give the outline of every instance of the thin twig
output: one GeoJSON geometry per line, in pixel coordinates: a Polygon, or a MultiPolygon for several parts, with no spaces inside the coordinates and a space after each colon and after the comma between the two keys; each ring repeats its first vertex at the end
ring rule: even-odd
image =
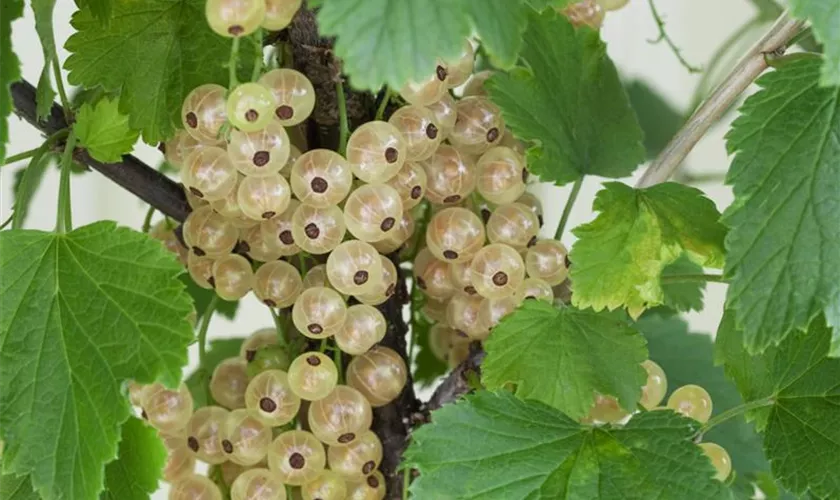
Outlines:
{"type": "Polygon", "coordinates": [[[653,17],[659,31],[659,36],[656,40],[651,40],[650,43],[655,44],[663,41],[666,43],[677,58],[681,65],[685,67],[690,73],[699,73],[703,70],[698,67],[691,65],[683,56],[680,49],[676,45],[665,30],[665,24],[656,7],[653,0],[647,0],[653,17]]]}
{"type": "Polygon", "coordinates": [[[738,98],[744,91],[768,66],[764,55],[781,51],[787,47],[787,43],[803,28],[805,22],[793,19],[785,11],[770,29],[736,66],[723,82],[695,112],[651,165],[646,170],[637,183],[638,188],[648,187],[666,181],[674,172],[697,143],[717,120],[738,98]]]}

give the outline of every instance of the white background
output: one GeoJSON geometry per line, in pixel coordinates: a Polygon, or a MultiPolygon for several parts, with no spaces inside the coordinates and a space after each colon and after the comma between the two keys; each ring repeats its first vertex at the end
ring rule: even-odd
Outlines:
{"type": "MultiPolygon", "coordinates": [[[[664,43],[652,44],[648,41],[658,37],[646,0],[631,0],[630,5],[622,11],[609,14],[603,29],[603,38],[608,42],[608,51],[626,80],[641,79],[660,92],[672,105],[683,111],[688,105],[700,76],[687,73],[664,43]]],[[[656,0],[667,25],[667,30],[690,63],[704,67],[720,43],[754,15],[755,10],[748,0],[656,0]]],[[[96,172],[72,177],[72,190],[74,223],[77,227],[100,219],[113,219],[124,225],[139,228],[145,213],[145,206],[96,172]]],[[[31,11],[28,7],[24,18],[13,23],[13,47],[22,60],[24,78],[33,84],[37,82],[43,61],[31,11]]],[[[694,150],[686,163],[690,172],[725,172],[729,163],[723,139],[730,116],[724,122],[712,129],[694,150]]],[[[260,327],[270,326],[272,320],[263,306],[252,299],[244,301],[234,322],[218,317],[210,325],[210,337],[244,336],[260,327]]],[[[28,221],[28,228],[49,229],[54,227],[58,182],[58,169],[50,169],[34,200],[28,221]]],[[[725,291],[725,285],[710,284],[707,291],[705,312],[686,315],[695,331],[714,332],[721,315],[725,291]]],[[[37,147],[43,139],[36,130],[13,116],[10,120],[8,156],[37,147]]],[[[538,186],[533,189],[543,198],[546,215],[546,236],[552,236],[569,189],[550,186],[538,186]]],[[[71,32],[69,19],[75,8],[73,0],[57,0],[55,12],[55,28],[61,61],[69,55],[61,46],[71,32]]],[[[587,179],[569,222],[569,228],[591,219],[591,203],[600,183],[599,179],[587,179]]],[[[21,165],[3,167],[0,173],[0,221],[8,217],[13,200],[12,193],[13,174],[21,165]]],[[[731,191],[718,181],[699,185],[722,210],[731,202],[731,191]]],[[[135,154],[151,165],[157,165],[162,155],[155,149],[140,143],[135,154]]],[[[567,233],[563,239],[569,246],[574,239],[567,233]]],[[[193,345],[191,364],[195,363],[196,351],[193,345]]],[[[155,498],[166,498],[162,491],[155,498]]]]}

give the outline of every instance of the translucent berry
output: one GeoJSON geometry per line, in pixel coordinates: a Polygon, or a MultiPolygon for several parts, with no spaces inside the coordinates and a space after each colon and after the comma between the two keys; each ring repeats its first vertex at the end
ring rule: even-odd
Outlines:
{"type": "Polygon", "coordinates": [[[334,290],[324,287],[317,287],[304,290],[294,304],[292,316],[295,327],[307,337],[318,339],[324,338],[334,335],[343,325],[346,318],[347,307],[343,298],[334,290]]]}
{"type": "Polygon", "coordinates": [[[284,484],[295,486],[303,485],[315,479],[324,471],[326,463],[326,455],[323,444],[310,432],[299,430],[291,430],[283,433],[276,437],[269,448],[268,457],[268,463],[270,470],[276,474],[284,484]]]}
{"type": "Polygon", "coordinates": [[[426,191],[427,183],[427,175],[425,169],[418,163],[407,161],[396,175],[387,184],[392,187],[399,193],[404,211],[412,209],[422,201],[426,191]]]}
{"type": "Polygon", "coordinates": [[[522,251],[537,243],[537,235],[539,231],[539,221],[532,211],[524,205],[516,203],[502,205],[493,210],[487,223],[487,238],[492,243],[499,243],[509,245],[518,251],[522,251]]]}
{"type": "Polygon", "coordinates": [[[544,224],[542,203],[533,193],[526,192],[518,198],[515,202],[528,207],[537,218],[540,228],[544,224]]]}
{"type": "Polygon", "coordinates": [[[490,244],[481,249],[471,262],[471,281],[477,292],[484,297],[494,299],[512,296],[523,282],[525,275],[525,265],[519,253],[511,247],[503,244],[490,244]]]}
{"type": "Polygon", "coordinates": [[[446,323],[446,309],[449,301],[439,301],[432,299],[427,299],[420,311],[431,321],[437,323],[446,323]]]}
{"type": "Polygon", "coordinates": [[[367,399],[357,390],[345,385],[338,385],[332,392],[325,397],[313,402],[310,406],[308,417],[309,425],[313,433],[320,441],[329,446],[346,446],[356,441],[366,431],[370,428],[372,421],[372,411],[371,406],[367,399]]]}
{"type": "Polygon", "coordinates": [[[647,373],[647,380],[645,386],[642,387],[642,395],[639,404],[649,410],[651,410],[659,405],[664,398],[667,391],[667,379],[663,369],[656,363],[650,360],[646,360],[642,364],[647,373]]]}
{"type": "Polygon", "coordinates": [[[278,334],[276,328],[263,328],[255,331],[247,338],[243,341],[240,347],[240,357],[244,360],[248,362],[252,361],[257,351],[263,348],[276,345],[278,344],[278,334]]]}
{"type": "Polygon", "coordinates": [[[285,486],[277,476],[267,469],[263,468],[254,468],[244,472],[237,477],[232,484],[231,489],[231,500],[284,500],[287,498],[285,486]]]}
{"type": "Polygon", "coordinates": [[[444,93],[441,99],[426,106],[435,115],[435,122],[438,127],[441,134],[441,139],[446,139],[454,127],[457,118],[456,101],[449,93],[444,93]]]}
{"type": "Polygon", "coordinates": [[[522,282],[515,295],[519,300],[527,300],[534,299],[552,303],[554,299],[554,295],[552,287],[546,281],[539,278],[528,277],[522,282]]]}
{"type": "Polygon", "coordinates": [[[584,0],[568,6],[561,10],[561,11],[575,27],[588,26],[594,29],[599,29],[603,23],[604,17],[604,11],[598,3],[594,0],[584,0]]]}
{"type": "Polygon", "coordinates": [[[540,240],[528,249],[525,259],[526,271],[530,277],[540,278],[552,286],[558,285],[564,281],[568,275],[568,269],[566,260],[568,253],[564,245],[560,242],[556,240],[540,240]]]}
{"type": "Polygon", "coordinates": [[[146,385],[131,381],[127,385],[129,400],[133,406],[142,407],[146,396],[154,386],[152,385],[146,385]]]}
{"type": "Polygon", "coordinates": [[[257,350],[253,357],[248,361],[247,368],[247,374],[252,379],[263,372],[271,370],[278,370],[287,371],[292,361],[288,352],[284,347],[278,346],[269,346],[257,350]]]}
{"type": "Polygon", "coordinates": [[[402,216],[403,210],[402,203],[399,193],[393,188],[385,184],[367,184],[359,187],[350,194],[344,206],[344,217],[347,228],[353,236],[363,241],[372,242],[383,240],[394,229],[402,216]]]}
{"type": "Polygon", "coordinates": [[[267,453],[272,440],[271,428],[253,413],[246,409],[238,409],[231,412],[223,422],[221,427],[219,436],[222,449],[228,459],[241,465],[248,466],[254,465],[263,460],[267,453]]]}
{"type": "Polygon", "coordinates": [[[470,354],[470,349],[469,342],[459,342],[452,345],[447,357],[447,363],[450,368],[454,369],[469,358],[470,354]]]}
{"type": "Polygon", "coordinates": [[[182,186],[184,189],[185,197],[191,209],[195,210],[202,207],[210,205],[208,204],[210,203],[206,200],[197,196],[190,191],[188,187],[187,187],[182,184],[182,186]]]}
{"type": "Polygon", "coordinates": [[[221,142],[219,135],[221,128],[227,120],[226,109],[226,89],[220,85],[212,84],[206,84],[195,88],[187,95],[182,106],[181,117],[184,128],[192,137],[203,144],[214,145],[221,142]]]}
{"type": "Polygon", "coordinates": [[[327,262],[327,276],[332,286],[341,293],[348,295],[364,294],[373,291],[376,283],[382,279],[382,268],[380,255],[373,246],[362,241],[356,240],[350,240],[342,243],[331,252],[327,262]]]}
{"type": "Polygon", "coordinates": [[[429,222],[426,233],[426,239],[427,247],[437,259],[450,263],[470,261],[483,246],[485,241],[485,235],[484,226],[478,216],[466,209],[457,207],[451,207],[443,210],[434,215],[429,222]]]}
{"type": "Polygon", "coordinates": [[[712,412],[712,401],[710,396],[706,390],[699,386],[695,385],[685,385],[675,390],[668,399],[667,407],[701,423],[706,423],[710,417],[712,412]]]}
{"type": "Polygon", "coordinates": [[[350,482],[357,482],[372,474],[378,469],[383,457],[382,443],[375,433],[368,431],[362,434],[354,443],[341,447],[329,447],[327,453],[329,468],[350,482]]]}
{"type": "Polygon", "coordinates": [[[289,179],[291,175],[291,169],[295,162],[299,159],[302,154],[300,150],[293,144],[292,144],[290,148],[290,153],[289,158],[286,163],[281,169],[281,173],[285,178],[289,179]]]}
{"type": "Polygon", "coordinates": [[[313,85],[306,76],[296,70],[285,68],[270,70],[259,79],[259,83],[268,88],[274,95],[276,106],[274,112],[275,119],[283,126],[288,127],[301,123],[311,115],[315,105],[315,93],[313,85]]]}
{"type": "Polygon", "coordinates": [[[245,407],[244,395],[249,381],[247,373],[247,366],[245,361],[238,357],[225,359],[215,368],[209,385],[211,394],[214,400],[220,405],[230,409],[236,409],[245,407]]]}
{"type": "Polygon", "coordinates": [[[450,300],[447,306],[446,313],[446,317],[448,325],[457,331],[462,332],[472,340],[485,340],[489,334],[489,329],[481,320],[480,312],[483,299],[480,295],[471,295],[461,292],[457,292],[450,300]]]}
{"type": "Polygon", "coordinates": [[[388,258],[384,256],[380,256],[382,267],[382,280],[376,283],[372,292],[365,294],[360,294],[355,296],[361,303],[369,305],[378,305],[383,303],[395,294],[398,277],[398,272],[393,262],[388,258]]]}
{"type": "Polygon", "coordinates": [[[389,123],[381,121],[372,121],[361,126],[352,133],[347,144],[347,159],[355,176],[367,183],[385,182],[389,180],[400,170],[407,158],[407,146],[406,141],[398,129],[389,123]]]}
{"type": "Polygon", "coordinates": [[[143,403],[143,409],[150,424],[158,430],[165,433],[175,432],[185,427],[193,412],[193,399],[186,385],[182,383],[176,390],[168,389],[160,384],[153,384],[146,392],[143,403]]]}
{"type": "Polygon", "coordinates": [[[207,406],[197,409],[188,423],[185,431],[187,448],[199,459],[209,464],[220,464],[228,459],[222,449],[219,434],[221,426],[230,411],[217,406],[207,406]]]}
{"type": "Polygon", "coordinates": [[[161,242],[166,250],[178,256],[182,263],[186,263],[188,250],[180,241],[174,232],[174,225],[167,220],[162,220],[150,228],[149,236],[161,242]]]}
{"type": "Polygon", "coordinates": [[[365,396],[373,407],[384,406],[397,398],[402,391],[406,383],[408,371],[405,362],[401,356],[391,349],[381,346],[375,346],[367,352],[353,358],[347,369],[347,384],[357,390],[365,396]]]}
{"type": "Polygon", "coordinates": [[[238,188],[241,181],[245,177],[239,174],[234,187],[224,198],[210,202],[210,207],[216,212],[225,218],[230,220],[233,225],[237,225],[234,221],[246,218],[240,207],[238,201],[238,188]]]}
{"type": "Polygon", "coordinates": [[[714,443],[700,443],[698,446],[702,449],[703,453],[708,457],[714,467],[716,472],[715,479],[719,481],[725,481],[730,475],[732,468],[731,458],[726,450],[722,447],[714,443]]]}
{"type": "Polygon", "coordinates": [[[193,211],[188,216],[183,227],[183,234],[185,241],[195,255],[202,257],[220,257],[230,252],[235,246],[239,231],[227,220],[213,211],[211,207],[207,206],[193,211]]]}
{"type": "Polygon", "coordinates": [[[253,176],[265,176],[279,173],[289,159],[291,152],[291,143],[285,128],[277,122],[269,122],[264,128],[250,132],[245,132],[241,130],[232,130],[227,150],[232,163],[236,169],[244,175],[253,176]]]}
{"type": "Polygon", "coordinates": [[[507,296],[500,298],[485,298],[480,305],[479,316],[479,321],[487,330],[491,330],[500,323],[503,318],[514,311],[518,307],[521,302],[516,296],[507,296]]]}
{"type": "Polygon", "coordinates": [[[317,208],[301,204],[296,210],[292,219],[292,232],[295,243],[304,251],[318,255],[330,252],[340,244],[344,237],[346,230],[344,215],[339,207],[333,206],[326,208],[317,208]]]}
{"type": "Polygon", "coordinates": [[[424,165],[427,177],[427,189],[425,195],[431,202],[438,204],[456,204],[464,200],[475,190],[477,178],[475,164],[472,158],[449,145],[442,145],[424,165]]]}
{"type": "Polygon", "coordinates": [[[597,394],[595,398],[595,402],[588,415],[587,419],[605,423],[615,423],[621,421],[630,414],[622,408],[614,397],[597,394]]]}
{"type": "Polygon", "coordinates": [[[279,31],[285,28],[289,25],[302,4],[302,0],[266,0],[266,14],[261,27],[269,31],[279,31]]]}
{"type": "Polygon", "coordinates": [[[339,474],[330,470],[326,470],[315,479],[307,483],[301,487],[301,493],[304,500],[344,500],[347,493],[347,489],[345,481],[339,474]]]}
{"type": "Polygon", "coordinates": [[[469,79],[464,88],[462,93],[464,97],[478,96],[483,97],[487,96],[487,92],[484,86],[485,82],[493,75],[493,71],[485,70],[476,73],[469,79]]]}
{"type": "Polygon", "coordinates": [[[461,99],[456,105],[458,116],[452,131],[448,138],[455,147],[464,152],[471,154],[480,154],[499,144],[505,131],[505,126],[501,116],[501,110],[487,98],[474,96],[461,99]]]}
{"type": "Polygon", "coordinates": [[[244,83],[232,90],[227,99],[226,110],[228,118],[233,126],[244,132],[255,132],[264,128],[273,120],[272,113],[276,106],[274,95],[268,88],[257,83],[244,83]]]}
{"type": "Polygon", "coordinates": [[[452,263],[448,265],[449,277],[450,281],[456,290],[472,295],[478,293],[472,283],[472,273],[470,265],[471,261],[470,262],[452,263]]]}
{"type": "Polygon", "coordinates": [[[237,171],[230,160],[225,150],[218,147],[208,146],[195,149],[185,161],[181,170],[181,179],[185,186],[194,195],[208,202],[223,199],[229,192],[235,188],[238,178],[237,171]]]}
{"type": "Polygon", "coordinates": [[[386,487],[384,477],[380,471],[375,471],[374,473],[366,477],[363,481],[349,485],[346,500],[383,500],[386,495],[386,487]]]}
{"type": "Polygon", "coordinates": [[[351,191],[353,180],[353,175],[348,162],[340,155],[332,151],[324,149],[316,149],[303,154],[295,163],[292,169],[290,178],[292,189],[296,197],[304,204],[320,208],[324,208],[340,203],[351,191]]]}
{"type": "Polygon", "coordinates": [[[164,154],[166,162],[176,169],[181,169],[187,157],[194,151],[202,147],[202,143],[192,136],[186,130],[178,129],[172,139],[171,139],[164,144],[164,154]]]}
{"type": "Polygon", "coordinates": [[[456,288],[450,277],[450,269],[448,264],[435,258],[427,248],[425,248],[419,251],[414,261],[413,272],[417,287],[430,297],[437,300],[445,300],[449,298],[456,292],[456,288]]]}
{"type": "Polygon", "coordinates": [[[274,261],[265,264],[259,268],[255,274],[254,285],[254,292],[259,300],[270,307],[279,308],[285,308],[293,305],[303,290],[302,279],[298,270],[289,263],[282,261],[274,261]]]}
{"type": "Polygon", "coordinates": [[[326,264],[319,264],[309,269],[303,279],[304,290],[311,288],[320,287],[333,288],[327,277],[326,268],[326,264]]]}
{"type": "Polygon", "coordinates": [[[442,141],[443,137],[436,122],[435,114],[427,107],[410,105],[399,109],[392,114],[388,121],[402,136],[405,140],[406,146],[406,160],[411,161],[421,161],[429,158],[442,141]]]}
{"type": "Polygon", "coordinates": [[[599,6],[603,8],[604,10],[609,11],[618,10],[626,6],[629,0],[596,0],[599,6]]]}
{"type": "Polygon", "coordinates": [[[247,409],[265,424],[271,427],[281,426],[290,422],[296,415],[300,407],[300,399],[291,389],[286,372],[279,370],[266,370],[255,376],[250,382],[246,390],[245,399],[247,409]]]}
{"type": "Polygon", "coordinates": [[[254,275],[251,264],[247,259],[237,254],[230,254],[221,257],[214,262],[213,270],[214,287],[217,293],[222,299],[230,301],[238,300],[245,296],[252,288],[254,283],[254,275]]]}
{"type": "Polygon", "coordinates": [[[293,360],[288,373],[289,384],[292,391],[300,398],[309,401],[314,401],[324,398],[335,389],[338,379],[337,367],[332,359],[322,353],[313,351],[304,353],[293,360]]]}
{"type": "Polygon", "coordinates": [[[396,228],[389,232],[388,236],[382,240],[370,244],[380,253],[384,255],[389,254],[401,248],[413,235],[416,228],[416,222],[411,212],[404,210],[403,214],[396,228]]]}
{"type": "Polygon", "coordinates": [[[195,466],[195,457],[187,447],[185,440],[181,435],[172,435],[170,436],[162,436],[164,444],[167,450],[167,459],[162,472],[162,476],[163,480],[169,483],[173,483],[186,476],[193,474],[195,466]]]}
{"type": "Polygon", "coordinates": [[[526,148],[524,144],[514,136],[514,134],[508,129],[505,133],[499,145],[510,149],[524,159],[526,155],[526,148]]]}
{"type": "Polygon", "coordinates": [[[265,220],[273,218],[283,213],[289,205],[291,200],[291,190],[287,181],[279,174],[273,174],[269,176],[258,177],[248,176],[242,180],[238,189],[237,199],[241,209],[246,217],[256,220],[265,220]]]}
{"type": "Polygon", "coordinates": [[[433,325],[429,332],[429,345],[435,357],[442,361],[446,361],[450,350],[453,344],[453,340],[455,335],[455,330],[444,324],[438,323],[433,325]]]}
{"type": "Polygon", "coordinates": [[[475,64],[475,52],[473,46],[469,41],[465,41],[462,47],[461,53],[454,59],[446,61],[445,65],[448,75],[448,84],[450,88],[458,87],[466,83],[470,76],[472,75],[475,64]]]}
{"type": "Polygon", "coordinates": [[[280,215],[268,220],[264,220],[260,224],[263,239],[272,240],[272,245],[278,249],[280,256],[291,256],[300,253],[300,247],[296,244],[293,233],[293,217],[295,212],[300,205],[298,200],[292,198],[287,208],[280,215]]]}
{"type": "Polygon", "coordinates": [[[212,289],[214,285],[214,280],[212,272],[213,266],[215,259],[207,256],[200,257],[191,252],[188,256],[187,263],[187,269],[191,277],[196,284],[202,288],[208,289],[212,289]]]}
{"type": "Polygon", "coordinates": [[[399,94],[409,103],[414,105],[427,106],[440,100],[447,92],[449,85],[448,75],[446,69],[443,65],[438,65],[435,69],[434,73],[427,78],[419,82],[411,82],[403,86],[399,94]]]}
{"type": "Polygon", "coordinates": [[[363,304],[357,304],[348,308],[347,317],[343,326],[335,335],[336,344],[344,352],[351,355],[358,355],[366,352],[383,339],[387,329],[387,324],[381,312],[374,307],[363,304]]]}
{"type": "Polygon", "coordinates": [[[195,474],[191,474],[178,480],[171,486],[169,494],[169,500],[222,500],[222,495],[217,486],[209,478],[195,474]]]}
{"type": "Polygon", "coordinates": [[[283,254],[280,244],[273,238],[264,238],[261,223],[255,226],[250,228],[240,230],[240,241],[246,253],[253,259],[260,262],[269,262],[280,258],[283,254]]]}
{"type": "Polygon", "coordinates": [[[497,204],[506,204],[515,202],[525,191],[525,182],[528,174],[522,157],[512,149],[502,146],[498,146],[490,149],[482,155],[477,164],[477,190],[487,201],[497,204]]]}
{"type": "Polygon", "coordinates": [[[219,465],[218,469],[220,473],[223,484],[230,487],[236,479],[249,468],[228,461],[219,465]]]}

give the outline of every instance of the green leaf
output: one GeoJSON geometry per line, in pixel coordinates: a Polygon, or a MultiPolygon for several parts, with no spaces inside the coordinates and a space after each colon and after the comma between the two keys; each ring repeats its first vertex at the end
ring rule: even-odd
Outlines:
{"type": "Polygon", "coordinates": [[[645,82],[636,80],[626,84],[625,87],[632,107],[637,117],[644,134],[644,143],[649,160],[659,154],[676,134],[685,121],[685,116],[645,82]]]}
{"type": "Polygon", "coordinates": [[[119,455],[116,460],[107,464],[105,468],[105,491],[102,496],[102,500],[147,500],[151,494],[158,489],[158,485],[167,457],[167,451],[154,429],[146,424],[141,420],[132,417],[123,424],[122,431],[122,437],[119,447],[119,455]]]}
{"type": "Polygon", "coordinates": [[[210,397],[207,385],[211,376],[217,365],[228,358],[235,357],[239,355],[241,345],[244,339],[240,338],[232,338],[228,339],[218,339],[210,341],[208,347],[203,363],[187,378],[185,382],[193,397],[194,405],[197,408],[213,404],[212,396],[210,397]]]}
{"type": "Polygon", "coordinates": [[[146,384],[158,379],[171,386],[179,381],[192,334],[187,318],[191,310],[190,300],[177,278],[183,268],[159,243],[138,232],[118,227],[112,222],[99,222],[62,235],[38,231],[16,230],[0,232],[0,274],[4,278],[0,287],[0,328],[0,432],[5,443],[3,471],[20,475],[30,475],[37,492],[44,498],[95,498],[103,488],[103,466],[116,456],[120,426],[131,413],[120,386],[130,378],[146,384]]]}
{"type": "Polygon", "coordinates": [[[726,179],[733,187],[735,202],[725,212],[723,222],[731,228],[726,240],[727,256],[726,274],[731,278],[726,307],[733,309],[748,349],[756,353],[780,342],[794,329],[804,329],[824,307],[830,324],[840,326],[840,206],[833,202],[840,188],[840,88],[821,88],[818,82],[821,63],[814,57],[791,62],[757,80],[761,90],[746,100],[727,137],[729,151],[736,154],[726,179]]]}
{"type": "Polygon", "coordinates": [[[501,109],[506,123],[519,139],[533,144],[527,153],[529,170],[544,180],[564,184],[588,174],[614,178],[630,175],[645,158],[641,131],[613,64],[606,53],[606,46],[600,41],[598,32],[587,28],[575,30],[564,16],[550,10],[541,15],[532,13],[525,35],[521,58],[528,66],[508,74],[498,73],[485,84],[491,98],[501,109]]]}
{"type": "Polygon", "coordinates": [[[462,3],[449,0],[323,0],[318,16],[319,28],[322,35],[336,36],[335,53],[343,62],[344,71],[350,76],[351,83],[355,88],[377,90],[385,83],[398,91],[407,81],[419,81],[429,76],[434,70],[437,58],[454,58],[461,49],[465,38],[469,35],[469,23],[462,3]]]}
{"type": "Polygon", "coordinates": [[[464,5],[467,14],[471,19],[476,30],[481,36],[482,46],[490,57],[490,61],[497,68],[508,69],[515,64],[522,45],[523,35],[528,21],[526,7],[518,0],[467,0],[464,5]]]}
{"type": "Polygon", "coordinates": [[[593,405],[596,392],[616,396],[624,409],[635,409],[646,380],[646,372],[640,365],[647,357],[644,338],[635,330],[624,323],[606,315],[564,307],[557,308],[542,301],[526,301],[519,309],[504,318],[484,344],[486,357],[482,365],[482,381],[488,389],[502,388],[511,383],[516,384],[516,395],[522,398],[541,401],[562,411],[573,418],[584,417],[593,405]]]}
{"type": "MultiPolygon", "coordinates": [[[[704,302],[703,296],[706,284],[704,281],[685,281],[665,284],[661,284],[663,292],[663,304],[668,307],[680,312],[697,311],[702,311],[704,302]]],[[[686,254],[682,254],[678,259],[665,267],[662,271],[662,276],[702,274],[703,268],[692,261],[686,254]]]]}
{"type": "MultiPolygon", "coordinates": [[[[687,323],[678,317],[650,313],[644,315],[635,325],[646,337],[651,359],[660,365],[666,373],[670,395],[673,390],[683,385],[694,384],[704,387],[712,397],[714,416],[740,405],[743,401],[734,384],[726,378],[723,368],[714,365],[714,349],[711,335],[689,332],[687,323]]],[[[737,416],[723,423],[704,435],[703,441],[716,443],[722,446],[729,452],[733,465],[739,476],[754,478],[760,472],[769,470],[769,465],[764,455],[759,437],[743,416],[737,416]]]]}
{"type": "Polygon", "coordinates": [[[39,118],[48,117],[56,95],[53,89],[51,80],[56,54],[56,45],[54,37],[53,16],[56,0],[32,0],[31,6],[35,17],[35,27],[42,45],[44,64],[36,90],[36,111],[39,118]]]}
{"type": "MultiPolygon", "coordinates": [[[[216,295],[214,290],[209,290],[198,286],[190,276],[189,274],[185,273],[179,277],[185,286],[187,293],[192,297],[194,306],[196,313],[196,324],[200,321],[214,296],[216,295]]],[[[215,313],[223,316],[229,319],[234,319],[236,315],[239,305],[239,301],[228,301],[218,298],[215,313]]]]}
{"type": "Polygon", "coordinates": [[[111,14],[112,7],[112,2],[117,0],[76,0],[77,5],[81,8],[87,8],[92,12],[94,16],[103,21],[107,22],[111,14]]]}
{"type": "Polygon", "coordinates": [[[414,360],[415,366],[412,376],[414,381],[424,387],[428,387],[448,371],[448,364],[435,356],[430,343],[430,331],[433,324],[421,311],[426,299],[423,294],[413,289],[412,298],[412,315],[410,328],[416,343],[417,353],[414,360]]]}
{"type": "Polygon", "coordinates": [[[526,3],[539,12],[546,9],[550,7],[557,8],[561,8],[573,3],[578,0],[525,0],[526,3]]]}
{"type": "Polygon", "coordinates": [[[34,491],[31,485],[29,476],[16,476],[9,474],[0,476],[0,499],[7,500],[42,500],[34,491]]]}
{"type": "Polygon", "coordinates": [[[6,144],[8,140],[8,117],[12,110],[12,103],[9,85],[21,79],[20,66],[20,61],[12,49],[11,28],[12,22],[23,15],[23,0],[5,0],[0,3],[0,165],[5,160],[6,152],[6,144]]]}
{"type": "Polygon", "coordinates": [[[514,64],[522,42],[522,33],[527,21],[522,0],[463,0],[456,2],[449,0],[320,0],[316,5],[323,5],[317,14],[321,34],[336,36],[335,52],[342,60],[345,73],[349,75],[351,83],[355,88],[377,90],[385,83],[398,91],[408,81],[421,81],[432,74],[438,58],[446,60],[457,56],[473,26],[487,52],[498,67],[507,68],[514,64]]]}
{"type": "Polygon", "coordinates": [[[796,495],[803,496],[808,492],[816,498],[840,498],[840,476],[832,472],[840,469],[840,393],[840,360],[827,358],[832,332],[821,316],[814,320],[807,331],[794,331],[777,346],[769,347],[760,355],[751,356],[744,345],[744,333],[738,329],[732,314],[727,312],[721,322],[716,341],[717,357],[724,365],[726,372],[735,382],[743,398],[748,402],[767,398],[773,403],[749,414],[763,435],[764,446],[773,474],[783,486],[796,495]]]}
{"type": "Polygon", "coordinates": [[[801,19],[807,19],[817,40],[823,44],[823,56],[824,60],[819,84],[826,86],[840,86],[840,0],[789,0],[790,8],[793,15],[801,19]]]}
{"type": "MultiPolygon", "coordinates": [[[[150,0],[142,2],[115,2],[107,24],[95,17],[89,8],[78,11],[72,18],[72,24],[76,31],[65,44],[71,55],[65,63],[71,84],[89,87],[103,86],[107,91],[120,91],[120,111],[129,116],[130,128],[142,131],[144,140],[151,144],[167,139],[180,123],[179,115],[183,100],[190,91],[201,84],[216,83],[227,85],[230,40],[216,35],[205,22],[205,0],[150,0]]],[[[249,73],[254,57],[253,43],[243,43],[240,52],[240,69],[249,73]]]]}
{"type": "Polygon", "coordinates": [[[139,131],[132,130],[129,124],[129,117],[119,111],[119,98],[112,99],[104,98],[94,105],[86,103],[82,106],[77,115],[75,130],[81,145],[85,147],[93,158],[104,163],[116,163],[121,161],[123,155],[131,152],[139,136],[139,131]]]}
{"type": "Polygon", "coordinates": [[[28,214],[30,205],[34,195],[40,185],[46,170],[53,161],[53,155],[49,154],[50,144],[45,142],[39,149],[35,156],[31,158],[27,166],[23,169],[21,178],[15,189],[15,196],[12,228],[17,229],[22,228],[28,214]]]}
{"type": "Polygon", "coordinates": [[[410,485],[415,499],[450,499],[512,500],[529,499],[690,499],[694,500],[727,498],[727,489],[713,478],[712,466],[692,440],[698,424],[667,410],[636,414],[623,428],[581,426],[556,410],[537,402],[523,402],[504,392],[498,393],[480,391],[461,402],[449,405],[433,413],[432,422],[416,430],[405,456],[407,464],[419,470],[421,475],[410,485]]]}
{"type": "Polygon", "coordinates": [[[660,282],[660,276],[665,266],[675,260],[684,251],[692,261],[705,266],[718,267],[723,264],[724,257],[723,244],[725,229],[718,221],[719,214],[713,202],[704,197],[700,190],[675,183],[666,183],[643,189],[635,189],[620,183],[606,183],[594,202],[592,210],[602,212],[594,221],[577,227],[573,232],[579,239],[570,254],[573,289],[572,303],[581,308],[591,307],[597,311],[606,308],[611,310],[624,306],[632,316],[637,317],[644,309],[663,303],[665,299],[660,282]]]}

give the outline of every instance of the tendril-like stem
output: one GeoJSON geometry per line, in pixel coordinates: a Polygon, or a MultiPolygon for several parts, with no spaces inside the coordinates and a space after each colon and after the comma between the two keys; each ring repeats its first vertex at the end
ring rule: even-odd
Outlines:
{"type": "Polygon", "coordinates": [[[387,106],[390,101],[392,94],[390,87],[385,87],[385,93],[375,115],[375,120],[382,120],[387,106]]]}
{"type": "Polygon", "coordinates": [[[762,399],[753,401],[736,406],[725,411],[707,421],[700,429],[698,434],[701,436],[717,426],[735,417],[754,409],[765,407],[774,404],[775,400],[773,397],[767,397],[762,399]]]}
{"type": "Polygon", "coordinates": [[[572,209],[581,189],[584,177],[582,175],[573,185],[570,193],[563,210],[559,224],[555,233],[555,239],[560,240],[570,217],[572,209]]]}
{"type": "Polygon", "coordinates": [[[219,301],[218,295],[214,294],[203,314],[202,321],[197,337],[199,353],[199,366],[202,371],[201,376],[202,384],[207,392],[207,401],[212,400],[208,383],[210,374],[204,364],[206,359],[206,341],[210,323],[218,305],[219,301]]]}
{"type": "Polygon", "coordinates": [[[665,30],[665,24],[656,7],[653,0],[647,0],[653,17],[659,31],[659,35],[657,39],[651,41],[651,43],[658,43],[664,41],[668,46],[677,58],[681,65],[685,67],[690,73],[700,73],[702,69],[692,65],[684,58],[681,51],[672,40],[665,30]]]}
{"type": "Polygon", "coordinates": [[[228,65],[229,71],[229,91],[232,91],[239,84],[238,80],[237,71],[240,40],[238,37],[233,37],[232,42],[230,56],[228,65]]]}

